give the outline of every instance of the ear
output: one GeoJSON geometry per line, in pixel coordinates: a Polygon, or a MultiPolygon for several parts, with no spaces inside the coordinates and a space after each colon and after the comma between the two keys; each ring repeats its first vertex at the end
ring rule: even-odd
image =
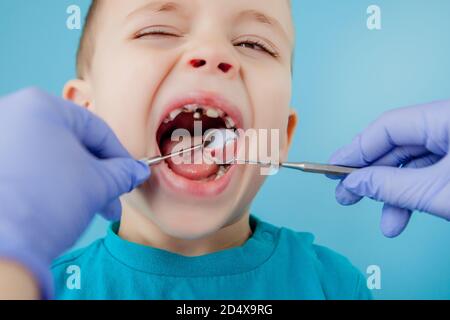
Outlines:
{"type": "Polygon", "coordinates": [[[88,83],[84,80],[78,79],[74,79],[69,81],[68,81],[64,87],[63,92],[63,98],[72,102],[76,104],[90,109],[93,105],[90,87],[88,83]]]}
{"type": "Polygon", "coordinates": [[[298,122],[298,116],[296,111],[292,108],[291,108],[288,121],[287,130],[287,138],[284,145],[281,150],[281,161],[283,162],[287,161],[288,153],[290,149],[297,126],[298,122]]]}

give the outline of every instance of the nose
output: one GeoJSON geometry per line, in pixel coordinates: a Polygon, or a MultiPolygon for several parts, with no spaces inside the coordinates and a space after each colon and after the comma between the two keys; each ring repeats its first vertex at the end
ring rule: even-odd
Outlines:
{"type": "Polygon", "coordinates": [[[228,78],[233,78],[239,71],[239,64],[231,52],[228,52],[227,48],[220,49],[220,48],[211,48],[204,48],[207,50],[199,50],[190,54],[187,59],[187,67],[195,71],[224,76],[228,78]]]}

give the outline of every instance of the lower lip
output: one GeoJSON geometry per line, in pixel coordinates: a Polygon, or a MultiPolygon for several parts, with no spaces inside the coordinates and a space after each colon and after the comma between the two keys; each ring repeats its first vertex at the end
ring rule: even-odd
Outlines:
{"type": "Polygon", "coordinates": [[[170,190],[176,193],[202,198],[209,197],[214,197],[223,193],[231,182],[232,175],[235,173],[238,167],[237,165],[232,165],[223,177],[217,180],[209,181],[196,181],[187,179],[173,172],[165,162],[164,162],[154,167],[153,172],[154,176],[165,186],[170,190]]]}

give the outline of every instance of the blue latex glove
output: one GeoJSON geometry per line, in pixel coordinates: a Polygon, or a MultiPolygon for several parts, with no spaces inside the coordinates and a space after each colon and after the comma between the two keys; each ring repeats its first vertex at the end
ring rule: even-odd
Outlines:
{"type": "Polygon", "coordinates": [[[435,215],[450,220],[450,159],[448,155],[450,135],[450,100],[431,104],[399,109],[388,112],[355,138],[351,144],[337,151],[330,159],[330,163],[334,164],[357,167],[366,167],[351,174],[339,184],[336,190],[336,197],[339,203],[346,205],[356,204],[363,197],[368,197],[385,203],[382,211],[381,228],[384,235],[388,237],[398,236],[406,227],[413,211],[417,210],[435,215]]]}
{"type": "Polygon", "coordinates": [[[71,247],[88,225],[96,213],[101,212],[108,220],[118,220],[121,214],[120,195],[129,192],[147,179],[150,173],[149,168],[144,164],[133,159],[120,143],[106,123],[85,109],[63,100],[46,94],[38,89],[28,89],[0,99],[0,257],[14,260],[23,264],[34,274],[39,283],[44,298],[52,298],[52,279],[49,269],[52,260],[71,247]]]}

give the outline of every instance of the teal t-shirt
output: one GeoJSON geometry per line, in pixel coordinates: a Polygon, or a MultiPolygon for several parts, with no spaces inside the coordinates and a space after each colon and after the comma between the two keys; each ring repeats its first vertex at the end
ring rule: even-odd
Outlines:
{"type": "Polygon", "coordinates": [[[111,225],[105,238],[97,241],[85,248],[66,255],[56,260],[52,267],[54,278],[56,299],[136,299],[217,300],[240,299],[246,300],[261,299],[371,299],[371,293],[367,288],[365,278],[346,258],[324,247],[314,245],[312,234],[295,232],[286,228],[279,228],[251,216],[250,221],[253,234],[242,246],[197,257],[186,257],[158,249],[129,242],[122,239],[117,235],[118,224],[111,225]]]}

